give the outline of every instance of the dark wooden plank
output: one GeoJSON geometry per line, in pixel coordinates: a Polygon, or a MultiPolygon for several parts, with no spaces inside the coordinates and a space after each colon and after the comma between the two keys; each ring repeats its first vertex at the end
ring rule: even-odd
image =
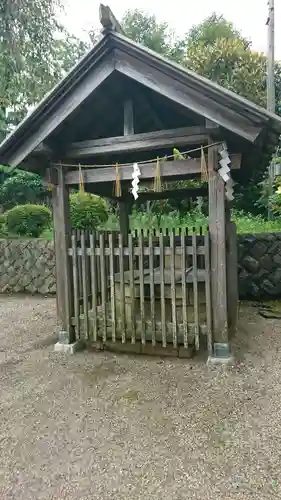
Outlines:
{"type": "Polygon", "coordinates": [[[69,342],[75,341],[75,332],[70,320],[74,313],[73,281],[73,277],[69,255],[69,249],[71,246],[71,233],[69,207],[69,193],[65,181],[65,171],[62,167],[58,167],[58,185],[54,186],[52,194],[53,206],[54,230],[56,265],[57,289],[57,299],[58,317],[60,321],[60,328],[67,332],[69,342]]]}
{"type": "Polygon", "coordinates": [[[161,306],[161,319],[162,341],[162,346],[165,347],[167,346],[167,339],[166,322],[166,318],[165,295],[165,285],[164,264],[165,264],[164,257],[164,240],[162,230],[159,235],[159,243],[158,245],[160,249],[160,284],[161,306]]]}
{"type": "Polygon", "coordinates": [[[156,326],[155,303],[155,296],[154,273],[154,252],[153,237],[153,233],[151,229],[149,232],[148,246],[149,244],[149,261],[150,283],[150,305],[151,319],[152,341],[152,345],[156,345],[156,326]]]}
{"type": "Polygon", "coordinates": [[[181,262],[182,284],[182,315],[183,319],[184,339],[184,347],[187,348],[188,346],[188,326],[187,303],[187,293],[188,295],[186,280],[187,263],[186,252],[186,241],[185,243],[187,231],[186,229],[186,235],[184,230],[182,230],[181,237],[181,262]]]}
{"type": "Polygon", "coordinates": [[[218,123],[219,125],[253,143],[262,129],[258,126],[253,126],[253,122],[240,114],[231,106],[227,107],[210,96],[211,89],[208,95],[200,89],[200,84],[191,86],[187,84],[184,76],[180,77],[177,71],[170,67],[165,73],[162,68],[162,64],[156,61],[154,66],[149,65],[149,73],[147,70],[147,62],[138,58],[133,54],[126,53],[120,50],[116,50],[116,70],[156,92],[161,94],[169,99],[201,116],[218,123]]]}
{"type": "Polygon", "coordinates": [[[73,232],[72,237],[71,235],[72,245],[72,259],[73,279],[73,283],[74,303],[75,325],[75,336],[80,339],[80,322],[79,315],[80,317],[79,294],[78,269],[77,248],[76,236],[76,232],[73,232]]]}
{"type": "Polygon", "coordinates": [[[97,320],[97,295],[98,291],[97,274],[97,270],[96,253],[95,255],[96,247],[96,235],[92,233],[90,236],[90,264],[91,282],[92,304],[92,309],[93,313],[92,317],[93,329],[93,341],[96,342],[97,340],[97,331],[98,327],[97,320]]]}
{"type": "Polygon", "coordinates": [[[206,311],[207,336],[208,354],[210,356],[214,355],[213,354],[212,328],[212,315],[211,292],[211,280],[210,257],[210,236],[208,231],[207,231],[204,238],[205,238],[205,284],[206,309],[206,311]]]}
{"type": "Polygon", "coordinates": [[[119,262],[120,274],[119,272],[120,280],[120,285],[119,283],[120,291],[120,309],[121,329],[121,333],[122,343],[126,343],[126,329],[125,306],[125,294],[124,271],[124,251],[123,236],[121,232],[119,235],[119,262]]]}
{"type": "Polygon", "coordinates": [[[170,259],[171,265],[171,291],[172,309],[172,313],[173,335],[173,346],[176,348],[178,344],[177,340],[177,335],[178,331],[177,326],[176,303],[176,294],[175,273],[175,236],[174,232],[170,232],[170,241],[171,255],[170,259]]]}
{"type": "Polygon", "coordinates": [[[105,342],[107,339],[107,288],[106,271],[105,266],[104,237],[104,233],[100,232],[99,236],[100,254],[100,275],[101,297],[102,320],[103,326],[103,341],[105,342]]]}
{"type": "Polygon", "coordinates": [[[111,309],[111,319],[112,333],[111,331],[112,338],[112,342],[116,342],[116,314],[115,293],[115,280],[114,259],[113,234],[109,232],[109,249],[110,253],[109,257],[110,277],[110,287],[111,309]]]}
{"type": "Polygon", "coordinates": [[[89,322],[88,299],[88,288],[87,284],[88,280],[87,257],[85,239],[85,231],[81,231],[81,251],[82,273],[82,288],[83,302],[84,324],[84,336],[85,334],[87,341],[89,338],[89,322]]]}
{"type": "Polygon", "coordinates": [[[133,102],[131,99],[127,99],[124,103],[124,136],[130,136],[134,134],[134,115],[133,102]]]}
{"type": "Polygon", "coordinates": [[[140,297],[140,305],[141,327],[141,339],[143,346],[146,342],[146,332],[145,311],[145,306],[144,283],[144,254],[143,250],[144,244],[143,237],[143,233],[144,232],[140,231],[138,241],[139,239],[139,275],[140,297]]]}
{"type": "Polygon", "coordinates": [[[192,258],[192,263],[193,271],[192,269],[193,279],[193,301],[194,313],[195,335],[195,348],[198,352],[200,346],[199,343],[199,311],[198,294],[198,290],[197,267],[197,239],[196,234],[194,229],[193,228],[192,239],[192,247],[193,251],[192,258]]]}
{"type": "Polygon", "coordinates": [[[67,150],[66,157],[75,158],[89,157],[112,154],[152,150],[163,147],[183,146],[199,144],[206,144],[208,140],[208,132],[206,128],[202,127],[189,127],[136,134],[133,131],[133,119],[130,101],[126,101],[126,106],[124,110],[124,119],[127,121],[124,124],[124,135],[114,137],[75,142],[69,145],[69,149],[67,150]]]}
{"type": "Polygon", "coordinates": [[[131,342],[133,345],[136,341],[136,317],[135,310],[136,312],[135,301],[135,295],[134,272],[134,253],[133,238],[132,233],[129,233],[128,239],[129,261],[129,278],[131,293],[131,316],[130,320],[131,338],[131,342]]]}

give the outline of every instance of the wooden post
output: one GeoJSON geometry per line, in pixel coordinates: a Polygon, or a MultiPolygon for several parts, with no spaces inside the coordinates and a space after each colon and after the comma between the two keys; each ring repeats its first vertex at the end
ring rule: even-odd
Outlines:
{"type": "Polygon", "coordinates": [[[68,255],[68,250],[71,245],[71,232],[69,212],[69,196],[68,189],[64,182],[65,172],[64,167],[57,167],[57,183],[53,188],[52,199],[53,197],[53,211],[54,227],[55,245],[56,267],[57,289],[57,312],[62,332],[66,336],[63,340],[67,343],[71,343],[75,341],[75,334],[73,326],[71,324],[71,317],[74,311],[74,303],[71,268],[70,263],[70,259],[68,255]]]}
{"type": "MultiPolygon", "coordinates": [[[[120,227],[120,231],[123,236],[123,241],[124,245],[127,245],[129,229],[129,215],[131,211],[132,205],[129,201],[119,201],[119,209],[120,227]]],[[[134,134],[134,122],[133,103],[131,99],[129,99],[124,102],[124,127],[123,132],[125,136],[134,134]]]]}
{"type": "Polygon", "coordinates": [[[134,115],[133,104],[132,100],[129,99],[124,102],[124,136],[131,135],[135,134],[134,133],[134,115]]]}
{"type": "Polygon", "coordinates": [[[230,217],[230,212],[231,211],[227,210],[226,237],[226,253],[227,275],[227,299],[228,319],[229,335],[231,336],[235,333],[237,325],[238,315],[239,289],[238,291],[238,270],[237,241],[237,234],[236,227],[235,223],[231,222],[230,217]]]}
{"type": "Polygon", "coordinates": [[[213,347],[213,353],[215,357],[229,357],[228,334],[227,301],[226,259],[226,242],[225,219],[225,187],[223,179],[217,172],[218,166],[218,149],[216,145],[208,149],[209,192],[209,222],[210,240],[211,262],[211,289],[212,305],[213,347]]]}
{"type": "Polygon", "coordinates": [[[125,201],[119,201],[119,213],[120,227],[120,231],[123,236],[123,240],[125,245],[127,244],[128,235],[129,231],[129,217],[131,210],[131,204],[129,200],[125,201]]]}

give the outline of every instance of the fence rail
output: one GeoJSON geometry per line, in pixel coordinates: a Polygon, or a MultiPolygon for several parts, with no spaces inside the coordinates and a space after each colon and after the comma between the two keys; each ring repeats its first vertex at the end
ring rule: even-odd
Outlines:
{"type": "Polygon", "coordinates": [[[100,232],[90,233],[86,231],[73,232],[69,252],[71,262],[74,296],[74,308],[71,320],[78,338],[84,338],[92,342],[112,343],[123,345],[139,343],[143,346],[150,344],[153,350],[159,343],[164,349],[170,346],[175,350],[181,346],[186,349],[192,345],[198,351],[202,337],[206,337],[207,343],[211,345],[211,325],[209,233],[196,235],[194,230],[190,235],[187,229],[176,235],[175,232],[155,234],[155,230],[137,234],[129,233],[125,240],[122,234],[114,232],[100,232]]]}

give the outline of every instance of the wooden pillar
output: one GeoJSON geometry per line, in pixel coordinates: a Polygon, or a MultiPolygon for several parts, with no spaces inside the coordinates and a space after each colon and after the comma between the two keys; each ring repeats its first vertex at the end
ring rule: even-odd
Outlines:
{"type": "Polygon", "coordinates": [[[228,340],[227,294],[226,261],[226,245],[225,214],[225,188],[224,181],[217,172],[219,166],[218,159],[218,146],[213,146],[208,149],[209,192],[209,222],[210,240],[211,262],[211,286],[213,338],[214,348],[213,353],[215,357],[228,357],[229,353],[228,340]]]}
{"type": "Polygon", "coordinates": [[[119,201],[119,213],[120,227],[120,231],[123,236],[124,240],[124,244],[127,240],[129,231],[129,217],[131,210],[131,203],[128,201],[119,201]]]}
{"type": "MultiPolygon", "coordinates": [[[[120,231],[123,235],[123,239],[125,246],[127,243],[128,236],[129,230],[129,216],[131,212],[132,206],[132,202],[131,204],[128,199],[127,201],[119,201],[119,211],[120,227],[120,231]]],[[[130,135],[134,135],[134,117],[133,102],[131,99],[127,99],[124,103],[123,107],[124,119],[124,125],[123,132],[124,136],[130,135]]]]}
{"type": "Polygon", "coordinates": [[[238,279],[238,266],[237,237],[236,224],[230,221],[230,213],[229,202],[227,207],[226,214],[227,218],[226,225],[226,256],[227,278],[227,299],[228,321],[229,335],[232,336],[236,332],[238,316],[238,304],[239,300],[238,279]]]}
{"type": "Polygon", "coordinates": [[[52,194],[53,202],[54,237],[55,241],[56,270],[57,286],[57,312],[62,332],[65,332],[64,341],[70,343],[75,342],[75,335],[74,328],[71,324],[71,316],[73,316],[73,298],[72,275],[68,250],[70,246],[71,236],[71,231],[69,211],[69,193],[64,181],[65,171],[64,167],[57,167],[57,183],[54,185],[52,194]]]}

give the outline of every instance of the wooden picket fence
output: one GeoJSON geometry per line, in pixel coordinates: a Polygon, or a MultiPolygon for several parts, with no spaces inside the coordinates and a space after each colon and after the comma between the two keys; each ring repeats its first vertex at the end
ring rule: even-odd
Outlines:
{"type": "Polygon", "coordinates": [[[176,232],[149,232],[129,233],[125,242],[122,234],[115,232],[101,232],[73,231],[69,251],[73,280],[73,312],[72,323],[75,329],[76,338],[82,338],[93,343],[111,344],[128,345],[150,345],[152,351],[156,346],[186,349],[193,345],[199,351],[200,339],[205,338],[210,349],[212,344],[211,333],[210,263],[209,232],[197,234],[193,230],[190,235],[187,229],[176,232]]]}

